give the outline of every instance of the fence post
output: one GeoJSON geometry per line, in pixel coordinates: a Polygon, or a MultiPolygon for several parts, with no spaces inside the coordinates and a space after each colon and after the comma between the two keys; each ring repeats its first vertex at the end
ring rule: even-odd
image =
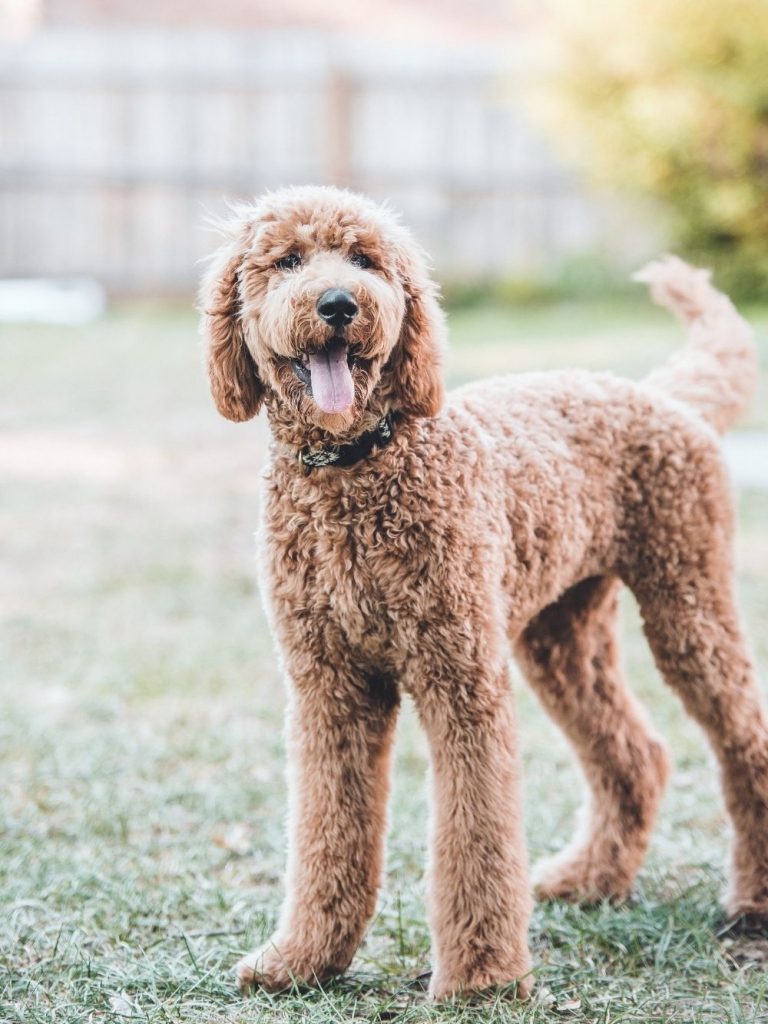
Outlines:
{"type": "Polygon", "coordinates": [[[351,116],[352,84],[349,78],[337,68],[332,68],[329,74],[327,88],[327,120],[326,171],[329,183],[341,187],[352,187],[351,146],[351,116]]]}

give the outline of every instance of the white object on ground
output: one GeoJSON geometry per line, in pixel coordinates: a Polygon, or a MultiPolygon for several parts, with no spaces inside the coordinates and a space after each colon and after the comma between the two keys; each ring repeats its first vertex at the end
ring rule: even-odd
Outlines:
{"type": "Polygon", "coordinates": [[[734,485],[741,488],[753,488],[768,491],[768,432],[742,431],[727,435],[723,440],[723,448],[734,485]]]}
{"type": "Polygon", "coordinates": [[[106,311],[106,294],[104,288],[92,278],[80,277],[65,278],[34,278],[0,279],[0,323],[30,323],[77,326],[92,322],[106,311]]]}

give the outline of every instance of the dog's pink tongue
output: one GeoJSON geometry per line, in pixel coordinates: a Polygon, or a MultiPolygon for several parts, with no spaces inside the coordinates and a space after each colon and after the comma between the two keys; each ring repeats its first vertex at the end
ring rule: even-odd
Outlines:
{"type": "Polygon", "coordinates": [[[339,343],[320,352],[309,355],[309,365],[313,398],[322,410],[328,413],[338,413],[347,410],[354,400],[354,387],[347,361],[347,346],[339,343]]]}

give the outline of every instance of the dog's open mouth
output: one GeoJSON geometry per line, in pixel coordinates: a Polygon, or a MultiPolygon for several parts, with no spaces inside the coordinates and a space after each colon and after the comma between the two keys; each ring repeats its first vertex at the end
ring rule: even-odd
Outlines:
{"type": "Polygon", "coordinates": [[[354,386],[351,371],[357,360],[354,353],[343,339],[334,337],[323,349],[305,352],[301,357],[290,360],[294,371],[318,406],[326,413],[339,413],[345,411],[354,402],[354,386]]]}

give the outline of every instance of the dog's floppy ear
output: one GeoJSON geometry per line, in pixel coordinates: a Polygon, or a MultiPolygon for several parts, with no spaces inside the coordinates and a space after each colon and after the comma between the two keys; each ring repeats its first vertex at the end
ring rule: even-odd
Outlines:
{"type": "Polygon", "coordinates": [[[438,300],[438,289],[428,274],[425,256],[410,238],[407,244],[401,247],[398,256],[398,268],[405,291],[406,305],[400,337],[391,357],[390,365],[393,387],[403,411],[418,416],[435,416],[439,411],[445,398],[442,374],[442,358],[445,335],[445,319],[438,300]]]}
{"type": "Polygon", "coordinates": [[[264,392],[255,363],[246,345],[240,312],[239,274],[247,233],[241,232],[237,238],[229,240],[214,254],[202,284],[200,294],[201,330],[206,348],[206,363],[212,395],[219,412],[228,419],[239,422],[250,419],[259,412],[264,392]]]}

